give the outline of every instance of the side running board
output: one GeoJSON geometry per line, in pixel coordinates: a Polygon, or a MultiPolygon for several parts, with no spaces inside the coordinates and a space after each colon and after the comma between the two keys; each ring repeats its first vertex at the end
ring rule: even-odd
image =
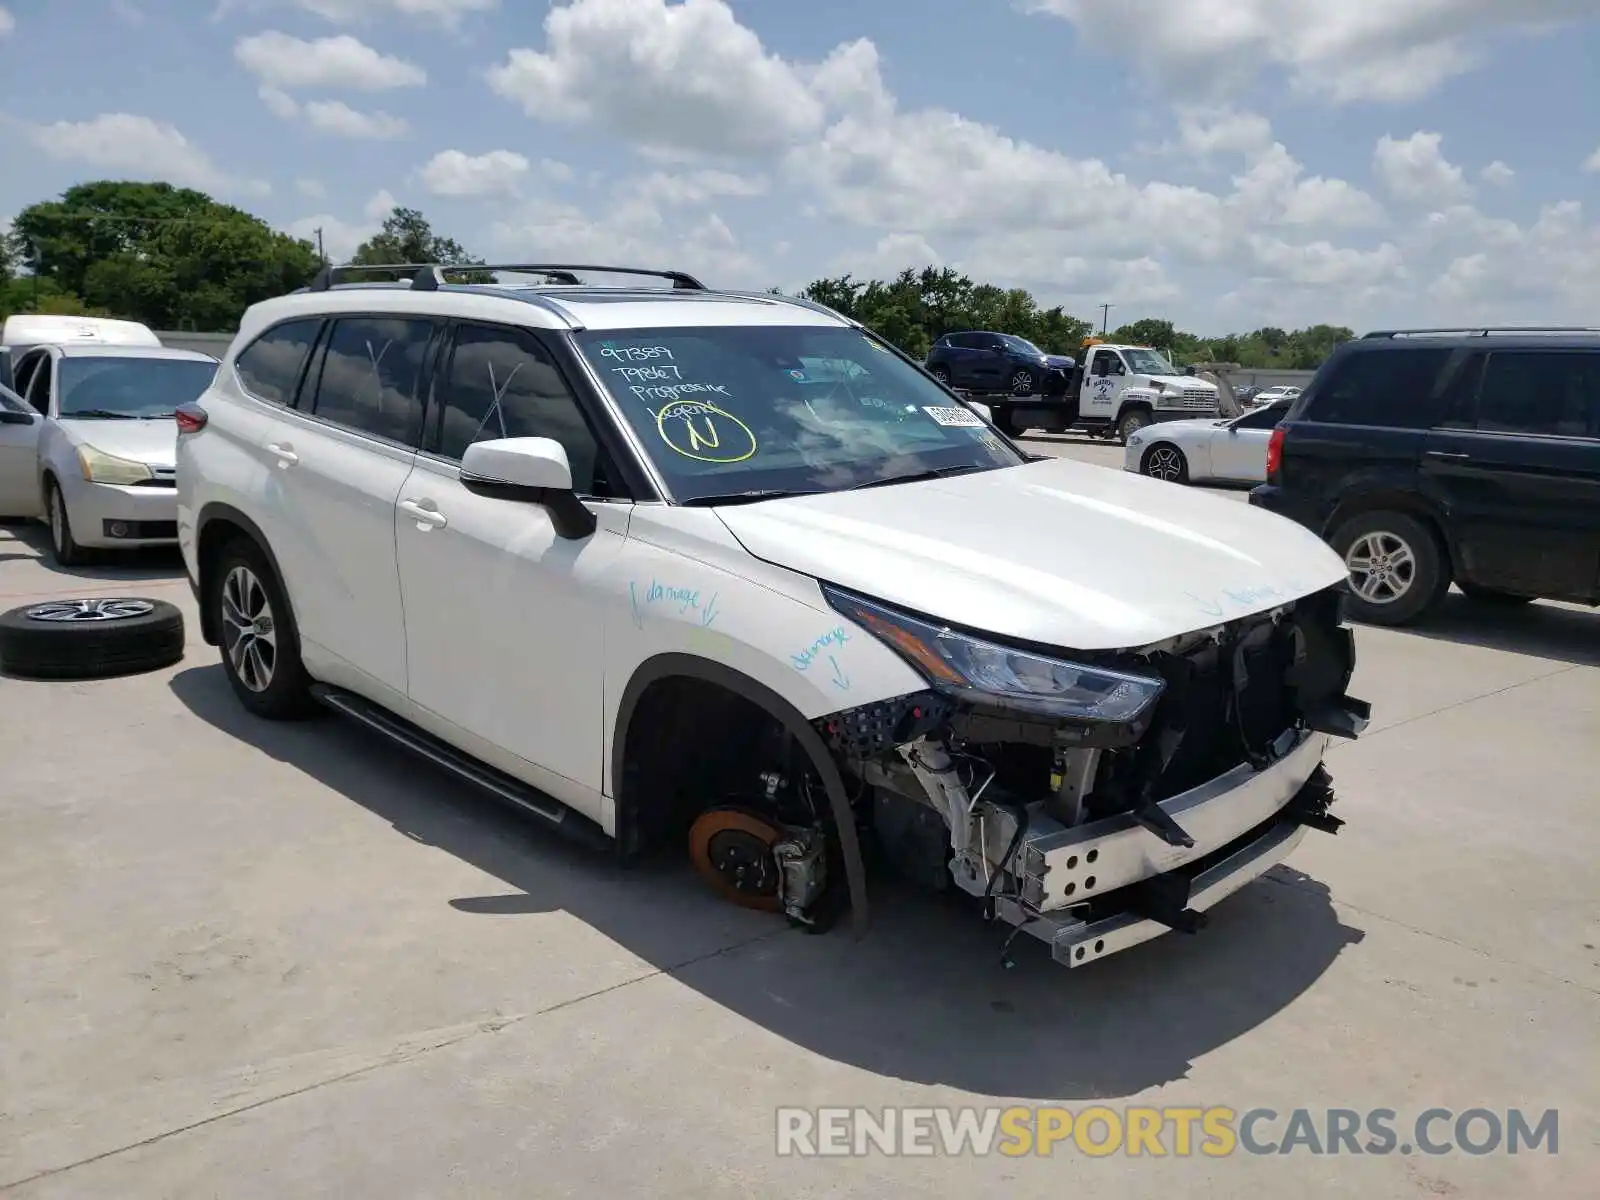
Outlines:
{"type": "Polygon", "coordinates": [[[310,691],[319,702],[484,791],[526,813],[582,845],[595,850],[609,850],[613,842],[597,824],[572,809],[496,769],[474,759],[383,708],[349,692],[322,684],[314,684],[310,691]]]}

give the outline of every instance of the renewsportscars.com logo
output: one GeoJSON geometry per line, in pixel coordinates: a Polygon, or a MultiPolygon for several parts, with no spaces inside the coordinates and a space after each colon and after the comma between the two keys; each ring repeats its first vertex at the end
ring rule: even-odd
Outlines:
{"type": "Polygon", "coordinates": [[[779,1156],[1021,1156],[1073,1152],[1096,1158],[1114,1155],[1165,1157],[1252,1155],[1409,1155],[1559,1153],[1559,1114],[1552,1108],[1533,1116],[1515,1108],[1504,1110],[1430,1108],[1405,1121],[1392,1109],[1235,1109],[1223,1107],[1110,1107],[1098,1105],[1075,1110],[1063,1107],[955,1108],[778,1108],[776,1115],[776,1149],[779,1156]]]}

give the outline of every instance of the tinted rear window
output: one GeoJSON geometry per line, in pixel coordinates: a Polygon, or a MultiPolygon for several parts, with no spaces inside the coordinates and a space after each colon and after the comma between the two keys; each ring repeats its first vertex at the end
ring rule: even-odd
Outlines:
{"type": "Polygon", "coordinates": [[[1350,353],[1331,367],[1328,379],[1319,382],[1305,416],[1312,420],[1325,423],[1420,429],[1432,428],[1438,415],[1437,388],[1441,373],[1452,353],[1449,348],[1425,347],[1406,347],[1350,353]]]}

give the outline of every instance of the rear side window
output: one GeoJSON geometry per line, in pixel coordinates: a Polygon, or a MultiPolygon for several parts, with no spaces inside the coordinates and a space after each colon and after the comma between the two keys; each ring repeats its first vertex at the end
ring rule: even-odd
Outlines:
{"type": "Polygon", "coordinates": [[[423,406],[419,390],[424,362],[435,327],[433,321],[385,317],[349,317],[335,320],[326,344],[312,414],[322,420],[405,445],[414,445],[421,429],[423,406]]]}
{"type": "Polygon", "coordinates": [[[1477,426],[1482,431],[1569,437],[1600,437],[1600,353],[1571,350],[1496,351],[1489,355],[1479,395],[1477,426]]]}
{"type": "Polygon", "coordinates": [[[263,334],[235,359],[235,370],[244,388],[255,397],[282,405],[292,405],[304,366],[321,326],[320,319],[282,323],[263,334]]]}
{"type": "Polygon", "coordinates": [[[1439,406],[1436,392],[1442,370],[1451,356],[1451,349],[1432,347],[1409,347],[1348,354],[1336,365],[1327,383],[1319,386],[1306,415],[1316,422],[1419,430],[1434,427],[1439,406]]]}

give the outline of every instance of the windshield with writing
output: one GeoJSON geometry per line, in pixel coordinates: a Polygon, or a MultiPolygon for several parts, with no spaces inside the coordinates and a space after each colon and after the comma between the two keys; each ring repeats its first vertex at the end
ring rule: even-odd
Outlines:
{"type": "Polygon", "coordinates": [[[680,501],[757,491],[785,493],[831,491],[933,472],[960,472],[1018,465],[1024,459],[991,431],[977,415],[881,344],[854,329],[817,327],[682,327],[576,334],[575,342],[604,382],[680,501]]]}
{"type": "Polygon", "coordinates": [[[171,417],[176,406],[196,400],[210,384],[218,367],[215,362],[199,360],[96,356],[63,357],[58,364],[59,409],[60,417],[139,418],[171,417]]]}
{"type": "Polygon", "coordinates": [[[1180,374],[1167,359],[1157,352],[1147,349],[1130,349],[1123,351],[1133,372],[1139,374],[1173,376],[1180,374]]]}

